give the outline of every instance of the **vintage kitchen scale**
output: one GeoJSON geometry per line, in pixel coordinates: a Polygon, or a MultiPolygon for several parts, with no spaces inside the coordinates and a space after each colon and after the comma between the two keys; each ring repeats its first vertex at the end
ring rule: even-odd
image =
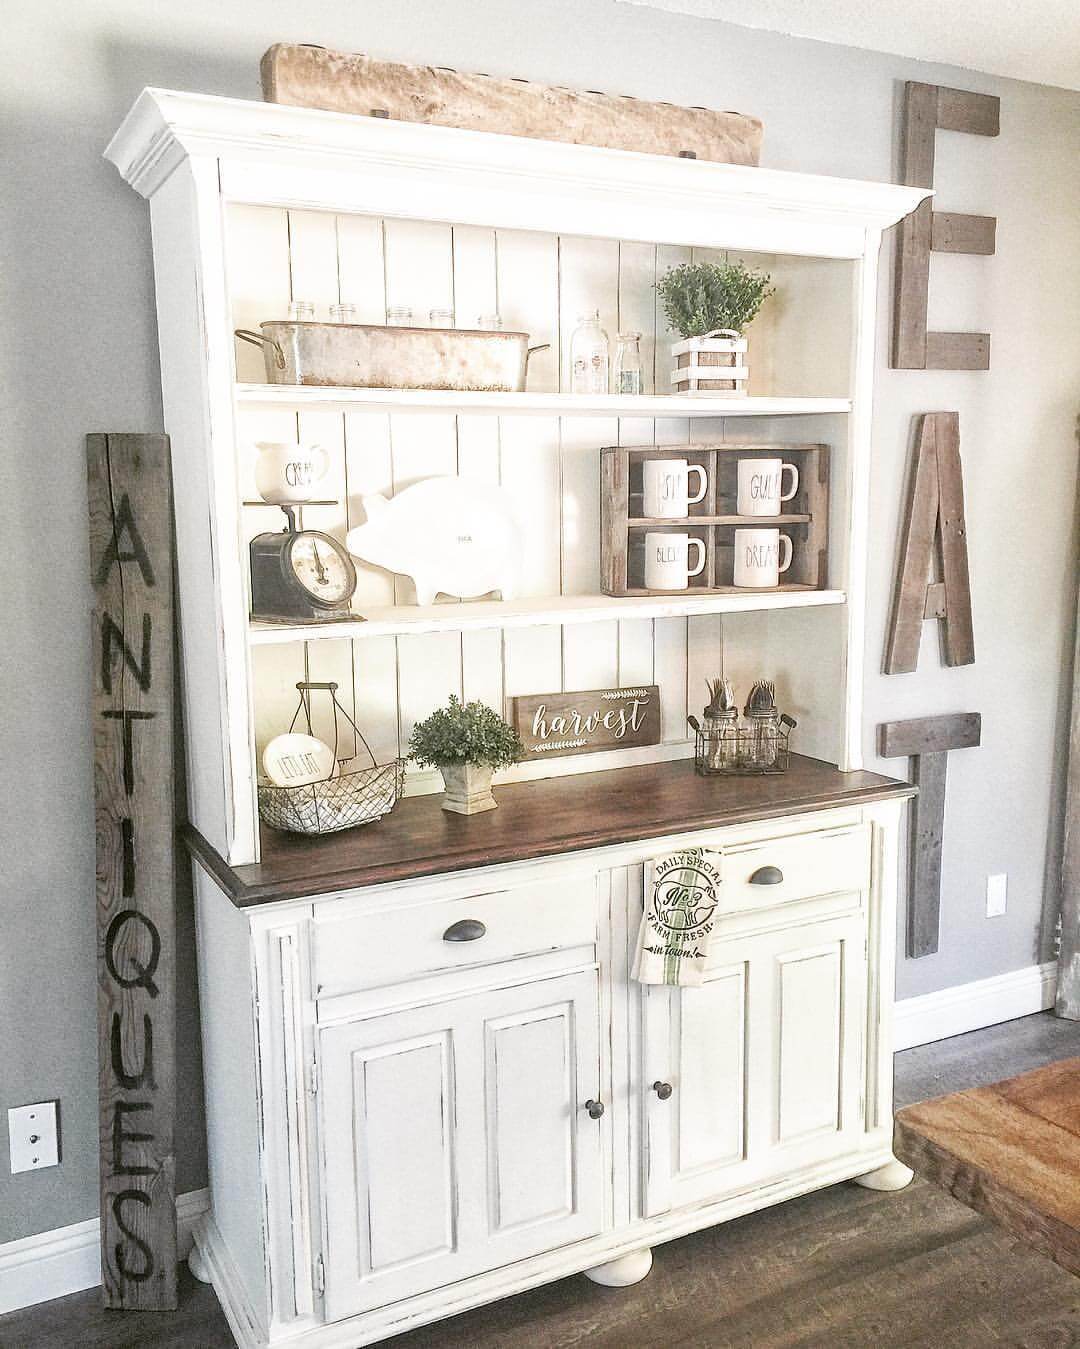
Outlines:
{"type": "Polygon", "coordinates": [[[271,621],[338,621],[361,618],[352,614],[349,606],[357,584],[356,568],[344,545],[324,532],[296,527],[296,505],[280,504],[288,522],[284,531],[263,533],[253,538],[249,546],[253,619],[271,621]]]}

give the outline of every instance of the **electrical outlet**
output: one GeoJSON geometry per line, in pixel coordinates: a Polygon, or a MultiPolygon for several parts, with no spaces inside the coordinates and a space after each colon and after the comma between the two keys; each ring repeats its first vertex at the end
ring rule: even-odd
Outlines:
{"type": "Polygon", "coordinates": [[[58,1101],[54,1100],[8,1109],[8,1120],[11,1174],[58,1165],[59,1159],[58,1101]]]}
{"type": "Polygon", "coordinates": [[[1003,873],[989,876],[988,875],[986,887],[986,914],[987,918],[1005,915],[1007,908],[1007,874],[1003,873]]]}

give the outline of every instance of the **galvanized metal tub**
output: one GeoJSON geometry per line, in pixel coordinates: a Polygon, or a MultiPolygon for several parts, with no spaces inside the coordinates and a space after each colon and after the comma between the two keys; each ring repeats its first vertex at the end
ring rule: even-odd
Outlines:
{"type": "Polygon", "coordinates": [[[261,332],[237,328],[234,335],[263,349],[267,382],[274,384],[496,392],[524,392],[528,355],[548,345],[528,347],[528,333],[283,321],[260,322],[261,332]]]}

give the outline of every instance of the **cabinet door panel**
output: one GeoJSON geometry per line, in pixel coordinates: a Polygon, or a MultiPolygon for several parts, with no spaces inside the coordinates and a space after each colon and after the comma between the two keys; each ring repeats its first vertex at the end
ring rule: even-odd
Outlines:
{"type": "Polygon", "coordinates": [[[676,1099],[676,1170],[685,1174],[740,1162],[744,1154],[744,1102],[746,967],[741,964],[719,973],[702,988],[686,990],[678,1000],[674,1012],[680,1090],[676,1099]]]}
{"type": "Polygon", "coordinates": [[[788,1142],[823,1129],[839,1128],[841,1080],[840,1065],[843,1022],[842,995],[843,943],[836,942],[818,950],[802,951],[777,957],[778,1035],[778,1141],[788,1142]]]}

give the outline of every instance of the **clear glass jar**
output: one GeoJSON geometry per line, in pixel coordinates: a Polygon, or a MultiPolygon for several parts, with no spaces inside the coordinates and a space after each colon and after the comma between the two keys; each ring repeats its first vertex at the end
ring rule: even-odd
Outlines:
{"type": "Polygon", "coordinates": [[[496,313],[490,314],[483,314],[478,317],[477,326],[480,330],[491,331],[501,331],[503,327],[503,322],[500,314],[496,313]]]}
{"type": "Polygon", "coordinates": [[[329,313],[331,323],[348,324],[355,324],[357,320],[357,306],[351,303],[341,302],[330,306],[329,313]]]}
{"type": "Polygon", "coordinates": [[[590,315],[581,316],[571,339],[571,392],[575,394],[607,394],[609,381],[609,338],[600,324],[599,310],[590,315]]]}
{"type": "Polygon", "coordinates": [[[289,320],[296,322],[313,322],[315,318],[315,303],[301,300],[292,300],[289,305],[289,320]]]}
{"type": "Polygon", "coordinates": [[[614,365],[613,392],[617,394],[640,395],[643,391],[643,375],[640,348],[641,332],[626,332],[617,334],[617,344],[614,365]]]}
{"type": "Polygon", "coordinates": [[[429,313],[429,327],[436,329],[454,329],[454,312],[449,308],[432,308],[429,313]]]}
{"type": "Polygon", "coordinates": [[[387,325],[407,327],[414,326],[414,318],[412,309],[408,306],[395,305],[387,307],[387,325]]]}

